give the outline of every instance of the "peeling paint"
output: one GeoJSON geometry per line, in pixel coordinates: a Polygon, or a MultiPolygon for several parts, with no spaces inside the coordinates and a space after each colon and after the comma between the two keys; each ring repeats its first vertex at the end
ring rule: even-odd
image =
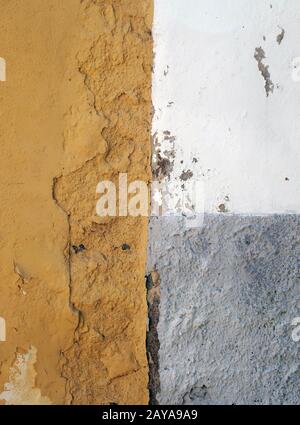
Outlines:
{"type": "Polygon", "coordinates": [[[193,172],[189,169],[190,170],[185,170],[181,173],[180,178],[181,181],[186,181],[192,178],[193,176],[193,172]]]}
{"type": "MultiPolygon", "coordinates": [[[[9,326],[8,341],[0,345],[3,356],[0,378],[0,391],[8,402],[27,402],[29,390],[16,376],[9,379],[9,373],[19,347],[34,346],[39,354],[35,364],[37,388],[54,404],[146,404],[148,400],[148,367],[145,347],[147,308],[144,280],[146,256],[147,217],[117,217],[101,221],[96,215],[95,190],[100,180],[114,180],[119,173],[127,173],[129,179],[149,182],[151,173],[150,154],[152,39],[153,0],[127,0],[123,2],[111,0],[52,0],[44,1],[28,0],[20,3],[7,2],[1,17],[0,53],[15,52],[8,60],[14,84],[1,84],[1,131],[2,163],[0,168],[2,185],[1,234],[1,279],[5,284],[2,289],[0,311],[9,326]],[[21,388],[15,396],[16,384],[21,388]]],[[[31,362],[35,361],[33,349],[19,360],[23,366],[20,375],[29,381],[31,362]]],[[[39,397],[32,384],[30,397],[39,397]]]]}
{"type": "MultiPolygon", "coordinates": [[[[153,134],[154,166],[153,177],[166,180],[172,198],[184,191],[180,177],[183,171],[191,170],[194,176],[187,182],[198,181],[203,184],[205,200],[204,204],[205,212],[217,214],[219,205],[224,204],[224,196],[230,192],[230,213],[242,213],[267,214],[275,210],[279,213],[292,213],[300,210],[300,199],[294,195],[299,185],[299,155],[296,141],[300,133],[300,125],[297,115],[299,99],[294,94],[296,88],[291,60],[297,53],[298,28],[296,23],[300,13],[295,0],[290,0],[288,5],[282,8],[277,5],[270,11],[269,4],[256,0],[247,3],[236,0],[226,2],[226,6],[219,0],[188,0],[188,6],[179,0],[168,0],[161,2],[157,1],[153,32],[154,36],[155,64],[152,92],[155,113],[153,119],[153,134]],[[172,148],[176,155],[169,157],[163,152],[172,150],[163,136],[176,136],[172,148]],[[277,174],[281,176],[289,176],[291,185],[284,185],[282,179],[278,180],[277,174]],[[282,28],[285,32],[280,48],[276,40],[282,28]],[[162,75],[168,63],[170,71],[165,79],[162,75]],[[174,102],[173,107],[167,107],[170,101],[174,102]],[[290,130],[293,121],[293,136],[290,130]],[[283,114],[283,104],[287,110],[283,114]],[[172,16],[176,9],[176,18],[172,16]]],[[[176,216],[179,210],[174,207],[173,212],[176,216]]]]}
{"type": "Polygon", "coordinates": [[[4,318],[0,317],[0,342],[5,342],[6,340],[6,322],[4,318]]]}
{"type": "Polygon", "coordinates": [[[27,352],[21,353],[17,352],[17,357],[14,366],[10,369],[9,382],[4,385],[4,390],[0,395],[0,400],[4,400],[6,405],[48,405],[52,404],[49,398],[42,395],[41,390],[37,388],[35,383],[37,374],[35,369],[35,365],[37,360],[37,349],[32,345],[27,352]]]}
{"type": "MultiPolygon", "coordinates": [[[[147,217],[114,217],[101,221],[96,215],[95,189],[101,180],[115,181],[120,173],[127,173],[129,179],[149,181],[150,169],[150,137],[151,101],[150,97],[152,54],[152,0],[144,0],[138,4],[132,0],[126,1],[126,8],[121,2],[108,1],[83,2],[85,19],[83,30],[91,36],[76,56],[82,97],[88,100],[85,104],[85,114],[94,116],[95,120],[90,125],[88,121],[80,126],[80,130],[94,134],[92,147],[100,143],[99,151],[83,150],[78,158],[76,145],[70,136],[65,139],[67,155],[63,173],[55,179],[53,196],[69,223],[68,246],[66,250],[66,260],[69,265],[69,302],[71,309],[79,319],[73,335],[73,342],[62,354],[62,374],[66,381],[66,404],[96,404],[100,403],[145,404],[148,400],[147,381],[148,375],[145,345],[147,308],[143,282],[146,257],[147,217]]],[[[72,120],[68,119],[65,124],[65,133],[71,136],[76,128],[72,120]]],[[[75,97],[72,109],[76,111],[81,103],[81,98],[75,97]]],[[[77,144],[82,142],[76,139],[77,144]]]]}
{"type": "Polygon", "coordinates": [[[6,62],[4,58],[0,57],[0,81],[2,82],[6,81],[6,62]]]}
{"type": "Polygon", "coordinates": [[[258,0],[185,0],[155,0],[156,12],[154,21],[155,69],[153,80],[153,95],[155,110],[153,127],[158,135],[167,127],[169,135],[176,134],[174,167],[168,179],[175,184],[170,192],[177,193],[176,181],[185,189],[191,181],[182,184],[188,177],[187,169],[193,171],[193,178],[204,183],[204,221],[197,227],[187,230],[184,218],[179,215],[150,218],[148,271],[159,270],[161,295],[158,328],[160,389],[156,394],[157,402],[168,405],[299,404],[299,348],[291,339],[290,317],[295,317],[299,308],[299,225],[300,199],[299,194],[299,99],[291,62],[298,50],[300,12],[298,0],[278,0],[272,4],[258,0]],[[168,78],[161,78],[167,63],[170,67],[168,78]],[[170,99],[175,103],[173,108],[166,107],[170,99]],[[278,22],[285,28],[279,35],[278,22]]]}
{"type": "Polygon", "coordinates": [[[172,135],[170,131],[166,130],[163,133],[155,132],[152,139],[153,143],[152,169],[153,176],[157,179],[161,181],[165,179],[169,179],[172,172],[174,168],[174,163],[176,155],[175,148],[175,143],[176,137],[172,135]]]}

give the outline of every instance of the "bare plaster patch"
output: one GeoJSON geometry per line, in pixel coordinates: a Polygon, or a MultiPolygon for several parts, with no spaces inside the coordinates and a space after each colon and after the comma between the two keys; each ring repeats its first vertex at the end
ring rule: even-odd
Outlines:
{"type": "Polygon", "coordinates": [[[9,382],[4,385],[4,390],[0,395],[0,400],[4,400],[6,405],[50,405],[52,401],[47,397],[41,395],[41,390],[35,387],[35,381],[37,373],[36,374],[35,366],[37,359],[37,349],[32,345],[26,353],[18,353],[14,366],[10,369],[9,382]]]}

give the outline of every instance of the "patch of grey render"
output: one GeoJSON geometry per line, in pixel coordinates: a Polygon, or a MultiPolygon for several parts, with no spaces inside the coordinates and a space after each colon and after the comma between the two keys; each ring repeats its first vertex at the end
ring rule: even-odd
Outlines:
{"type": "Polygon", "coordinates": [[[286,215],[259,217],[247,217],[222,214],[206,216],[202,228],[186,229],[184,218],[151,217],[150,223],[148,271],[157,270],[160,276],[161,294],[158,332],[160,343],[159,358],[160,392],[157,397],[160,404],[193,404],[197,405],[216,404],[300,404],[300,344],[292,340],[292,320],[300,315],[300,216],[286,215]]]}

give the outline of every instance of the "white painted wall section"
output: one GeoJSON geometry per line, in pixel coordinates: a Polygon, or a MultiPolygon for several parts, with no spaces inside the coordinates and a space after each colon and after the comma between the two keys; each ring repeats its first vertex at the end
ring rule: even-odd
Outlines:
{"type": "Polygon", "coordinates": [[[154,25],[155,63],[153,82],[153,100],[155,111],[153,130],[162,146],[162,150],[170,151],[170,138],[163,138],[166,131],[175,138],[174,143],[175,159],[169,178],[174,184],[181,185],[183,172],[191,171],[194,178],[205,182],[205,211],[210,213],[223,212],[245,214],[300,213],[300,82],[295,78],[297,59],[300,55],[299,33],[300,13],[300,0],[156,0],[154,25]]]}

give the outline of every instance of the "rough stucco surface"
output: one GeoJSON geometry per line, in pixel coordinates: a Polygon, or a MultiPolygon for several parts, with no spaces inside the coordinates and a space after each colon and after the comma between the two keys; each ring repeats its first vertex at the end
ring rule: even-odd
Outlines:
{"type": "Polygon", "coordinates": [[[152,49],[151,27],[152,23],[152,1],[76,0],[10,0],[1,0],[0,50],[7,63],[7,81],[0,86],[1,117],[1,262],[0,315],[6,319],[7,341],[0,344],[1,372],[0,378],[1,404],[11,400],[15,403],[92,403],[148,403],[148,371],[145,345],[147,308],[144,275],[146,255],[147,220],[139,218],[100,219],[96,214],[96,186],[101,179],[116,180],[119,172],[127,172],[130,179],[149,181],[151,100],[150,96],[152,49]],[[121,249],[125,242],[131,249],[121,249]]]}
{"type": "Polygon", "coordinates": [[[300,300],[300,216],[286,216],[248,217],[222,215],[206,215],[202,228],[186,230],[184,218],[152,218],[150,223],[149,270],[155,270],[159,274],[161,283],[160,318],[158,329],[160,344],[159,358],[160,390],[158,400],[162,404],[299,404],[300,355],[299,346],[291,338],[293,318],[299,316],[300,300]]]}

